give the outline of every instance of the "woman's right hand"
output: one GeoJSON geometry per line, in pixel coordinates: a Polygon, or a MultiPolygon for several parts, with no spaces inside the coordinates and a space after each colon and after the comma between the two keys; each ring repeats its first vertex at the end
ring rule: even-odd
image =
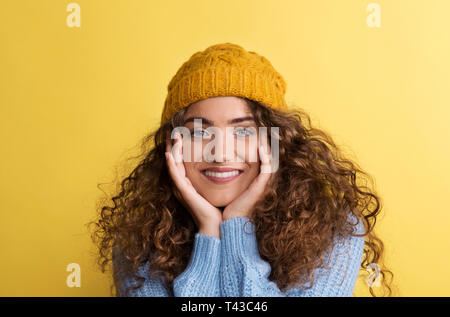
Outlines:
{"type": "Polygon", "coordinates": [[[210,203],[196,191],[188,177],[187,177],[183,161],[182,146],[182,139],[180,134],[176,133],[173,147],[170,135],[166,140],[166,160],[169,174],[175,185],[175,195],[191,214],[199,229],[199,233],[211,236],[220,237],[220,224],[222,221],[222,215],[221,211],[210,203]]]}

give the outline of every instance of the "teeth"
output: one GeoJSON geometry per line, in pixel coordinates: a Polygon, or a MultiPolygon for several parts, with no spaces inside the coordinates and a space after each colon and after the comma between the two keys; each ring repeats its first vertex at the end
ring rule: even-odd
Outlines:
{"type": "Polygon", "coordinates": [[[227,172],[215,172],[205,171],[204,174],[208,176],[219,178],[225,178],[237,175],[239,174],[239,171],[235,170],[237,171],[227,172]]]}

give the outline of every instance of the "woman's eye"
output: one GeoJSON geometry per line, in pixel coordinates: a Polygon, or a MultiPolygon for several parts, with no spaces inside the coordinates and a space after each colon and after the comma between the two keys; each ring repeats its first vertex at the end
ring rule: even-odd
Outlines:
{"type": "MultiPolygon", "coordinates": [[[[210,133],[208,131],[201,129],[196,130],[190,131],[192,137],[197,138],[208,138],[210,137],[210,133]]],[[[240,137],[244,137],[249,136],[254,134],[254,132],[252,129],[242,128],[240,129],[235,129],[234,131],[235,135],[239,136],[240,137]]]]}
{"type": "Polygon", "coordinates": [[[205,130],[193,130],[195,131],[191,131],[191,135],[196,138],[202,138],[209,135],[207,131],[205,130]]]}
{"type": "Polygon", "coordinates": [[[254,134],[254,131],[250,129],[242,128],[244,129],[236,129],[235,132],[238,136],[249,136],[254,134]]]}

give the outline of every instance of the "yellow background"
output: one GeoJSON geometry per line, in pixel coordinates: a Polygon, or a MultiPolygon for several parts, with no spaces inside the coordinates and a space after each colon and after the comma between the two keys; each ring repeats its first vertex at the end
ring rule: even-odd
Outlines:
{"type": "MultiPolygon", "coordinates": [[[[0,93],[1,161],[0,194],[1,204],[0,227],[0,296],[109,296],[109,279],[96,268],[93,245],[84,224],[95,217],[95,203],[101,195],[96,183],[113,181],[114,170],[133,150],[142,136],[158,125],[168,83],[182,63],[194,53],[216,43],[233,42],[267,57],[287,81],[287,104],[302,107],[310,113],[314,123],[332,134],[337,142],[373,177],[383,203],[378,232],[386,244],[386,263],[395,272],[396,296],[449,296],[450,239],[448,235],[450,184],[450,131],[448,127],[450,116],[450,38],[450,0],[419,1],[407,0],[376,1],[381,7],[381,28],[369,28],[366,22],[368,1],[356,0],[334,1],[265,0],[191,1],[160,0],[144,1],[78,0],[81,10],[81,28],[69,28],[66,23],[68,1],[50,0],[2,0],[0,7],[0,93]],[[73,262],[81,265],[81,288],[68,288],[66,266],[73,262]]],[[[365,281],[359,279],[355,296],[367,296],[365,281]]]]}

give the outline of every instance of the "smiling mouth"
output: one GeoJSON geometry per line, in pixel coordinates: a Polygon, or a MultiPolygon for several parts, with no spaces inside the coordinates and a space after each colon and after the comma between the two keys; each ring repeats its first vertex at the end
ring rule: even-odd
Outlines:
{"type": "Polygon", "coordinates": [[[216,183],[226,183],[231,181],[237,178],[243,173],[245,173],[241,170],[235,169],[231,170],[228,170],[224,172],[220,172],[207,170],[200,171],[208,180],[213,182],[216,183]]]}

